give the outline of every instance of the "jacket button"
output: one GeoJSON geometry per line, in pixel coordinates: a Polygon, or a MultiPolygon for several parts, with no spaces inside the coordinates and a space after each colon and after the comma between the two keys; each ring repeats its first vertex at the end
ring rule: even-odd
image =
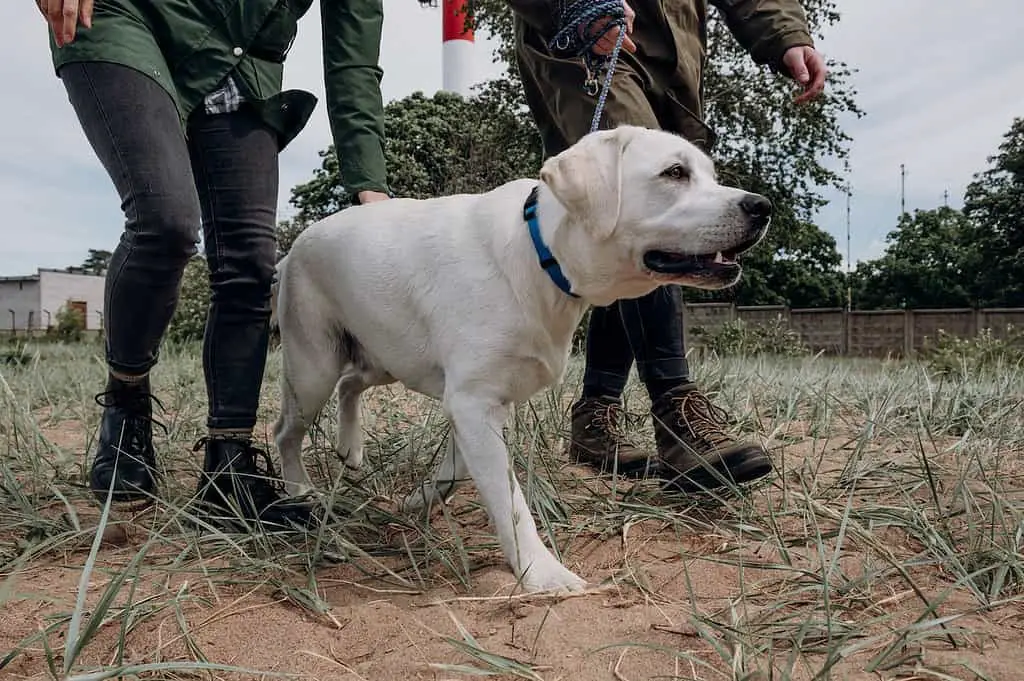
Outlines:
{"type": "Polygon", "coordinates": [[[237,47],[233,48],[232,53],[235,57],[241,57],[243,54],[243,49],[240,47],[237,47]]]}

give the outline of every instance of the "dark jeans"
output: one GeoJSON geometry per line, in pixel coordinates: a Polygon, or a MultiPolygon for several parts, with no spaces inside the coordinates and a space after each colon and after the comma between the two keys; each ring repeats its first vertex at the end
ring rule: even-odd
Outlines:
{"type": "Polygon", "coordinates": [[[636,360],[638,374],[653,401],[668,390],[689,381],[689,371],[685,356],[682,323],[683,302],[680,287],[676,285],[661,286],[646,296],[636,299],[621,300],[607,307],[592,308],[586,339],[586,363],[583,382],[584,397],[608,396],[618,398],[624,390],[632,364],[636,360]]]}
{"type": "Polygon", "coordinates": [[[105,323],[107,363],[114,372],[135,375],[147,372],[157,363],[159,346],[177,303],[183,269],[195,253],[201,224],[212,292],[204,341],[203,360],[209,407],[208,427],[222,429],[248,429],[255,424],[269,336],[270,292],[276,257],[275,223],[278,188],[278,147],[274,133],[249,110],[210,116],[200,109],[187,124],[187,140],[171,97],[150,78],[130,68],[108,63],[77,63],[64,66],[59,73],[87,139],[119,192],[126,223],[106,276],[105,323]]]}

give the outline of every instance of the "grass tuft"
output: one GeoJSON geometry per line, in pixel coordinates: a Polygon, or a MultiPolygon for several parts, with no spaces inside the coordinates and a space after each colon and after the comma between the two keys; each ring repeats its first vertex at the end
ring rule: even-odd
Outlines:
{"type": "MultiPolygon", "coordinates": [[[[697,382],[732,415],[736,434],[763,439],[777,467],[773,478],[747,488],[687,496],[664,492],[656,482],[597,475],[564,460],[569,408],[579,387],[577,362],[565,383],[516,408],[505,429],[511,460],[544,540],[593,587],[570,599],[519,595],[471,484],[429,518],[403,516],[395,503],[430,473],[446,447],[449,430],[437,405],[394,386],[369,392],[365,406],[366,464],[360,472],[346,471],[334,455],[333,403],[327,406],[304,445],[305,460],[331,514],[331,522],[309,532],[227,532],[191,515],[191,501],[201,460],[190,447],[203,434],[205,403],[199,352],[190,345],[168,345],[153,378],[169,430],[156,432],[163,484],[159,500],[147,510],[130,512],[98,504],[84,487],[99,414],[92,395],[102,389],[104,367],[99,346],[28,343],[12,349],[0,375],[0,672],[15,678],[85,679],[316,678],[678,679],[772,681],[835,679],[1011,679],[1024,662],[1018,642],[1024,628],[1024,378],[1020,371],[937,371],[927,364],[757,353],[735,356],[709,355],[697,364],[697,382]]],[[[276,413],[279,354],[269,359],[258,434],[271,452],[270,426],[276,413]]],[[[641,439],[654,446],[643,388],[633,382],[624,397],[641,439]]]]}

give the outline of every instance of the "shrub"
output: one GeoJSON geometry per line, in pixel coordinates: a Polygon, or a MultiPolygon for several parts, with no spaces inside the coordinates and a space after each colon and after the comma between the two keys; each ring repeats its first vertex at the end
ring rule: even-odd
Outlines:
{"type": "Polygon", "coordinates": [[[0,347],[0,364],[17,365],[21,365],[29,363],[33,356],[26,338],[22,337],[14,337],[0,347]]]}
{"type": "Polygon", "coordinates": [[[81,340],[86,328],[86,321],[84,316],[79,310],[64,304],[58,311],[56,315],[56,325],[53,332],[57,339],[64,342],[78,342],[81,340]]]}
{"type": "Polygon", "coordinates": [[[185,269],[182,279],[178,304],[167,331],[167,339],[173,342],[182,343],[201,340],[204,333],[208,312],[210,298],[209,269],[204,257],[197,255],[190,260],[185,269]]]}
{"type": "Polygon", "coordinates": [[[702,327],[694,327],[692,332],[705,348],[721,356],[731,355],[736,356],[766,355],[795,356],[810,354],[810,349],[802,340],[799,333],[791,329],[783,318],[780,316],[770,322],[763,324],[749,324],[741,319],[731,320],[714,330],[710,331],[702,327]]]}
{"type": "Polygon", "coordinates": [[[983,329],[977,336],[966,338],[939,330],[934,340],[927,339],[918,356],[926,363],[930,370],[939,375],[974,373],[1024,365],[1024,331],[1007,324],[1003,337],[995,336],[989,328],[983,329]]]}

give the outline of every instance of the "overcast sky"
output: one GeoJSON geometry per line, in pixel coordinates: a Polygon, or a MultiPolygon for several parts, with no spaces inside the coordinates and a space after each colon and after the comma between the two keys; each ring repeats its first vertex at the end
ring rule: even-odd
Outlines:
{"type": "MultiPolygon", "coordinates": [[[[983,169],[1016,115],[1024,115],[1024,60],[1019,58],[1024,19],[1011,0],[983,0],[968,13],[965,3],[930,0],[837,0],[844,17],[818,48],[859,70],[855,77],[859,105],[868,115],[845,126],[852,138],[852,260],[878,256],[899,212],[899,164],[906,164],[907,209],[939,206],[948,190],[951,205],[960,206],[964,189],[974,173],[983,169]]],[[[1,0],[5,37],[0,46],[0,76],[7,104],[0,108],[0,203],[3,207],[0,249],[0,276],[33,273],[37,267],[61,267],[82,262],[88,248],[114,248],[123,223],[118,197],[83,136],[59,80],[53,75],[44,23],[31,0],[1,0]]],[[[384,99],[399,98],[418,90],[433,94],[441,85],[440,11],[420,8],[416,0],[387,0],[382,57],[384,99]]],[[[322,99],[308,126],[281,156],[280,217],[292,214],[287,202],[291,187],[307,179],[318,164],[317,152],[331,142],[323,101],[319,14],[315,5],[302,22],[285,70],[285,86],[310,90],[322,99]]],[[[829,192],[832,203],[819,214],[818,223],[835,236],[844,257],[846,246],[845,198],[829,192]]],[[[476,76],[483,80],[501,71],[491,60],[490,46],[478,40],[476,76]]]]}

